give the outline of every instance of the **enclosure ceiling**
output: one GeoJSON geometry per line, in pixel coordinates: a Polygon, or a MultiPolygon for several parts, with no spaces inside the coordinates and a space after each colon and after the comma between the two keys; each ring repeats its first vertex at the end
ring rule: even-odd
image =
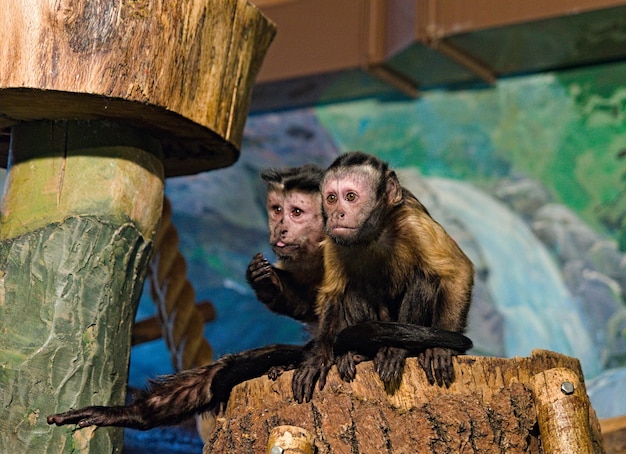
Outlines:
{"type": "MultiPolygon", "coordinates": [[[[626,60],[626,0],[304,0],[251,0],[278,26],[278,33],[265,59],[253,91],[252,112],[283,109],[364,97],[417,96],[420,90],[438,87],[458,88],[492,84],[500,77],[555,70],[626,60]]],[[[0,130],[0,156],[6,156],[10,130],[0,130]]]]}
{"type": "Polygon", "coordinates": [[[626,0],[342,0],[252,0],[277,24],[278,34],[265,60],[254,89],[252,111],[271,110],[346,100],[366,96],[388,96],[392,93],[415,97],[420,90],[438,87],[456,88],[492,84],[501,77],[570,68],[626,60],[626,0]]]}

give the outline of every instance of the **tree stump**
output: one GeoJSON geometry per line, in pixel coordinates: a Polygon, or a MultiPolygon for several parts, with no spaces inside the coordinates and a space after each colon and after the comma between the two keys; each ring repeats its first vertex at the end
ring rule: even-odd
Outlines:
{"type": "Polygon", "coordinates": [[[429,385],[416,359],[409,358],[401,382],[396,389],[387,391],[369,362],[358,365],[356,379],[350,383],[342,382],[333,367],[323,392],[317,389],[310,403],[298,404],[293,401],[291,390],[292,372],[286,373],[274,382],[265,377],[248,381],[234,388],[223,417],[218,418],[216,431],[204,447],[204,454],[223,452],[252,453],[270,452],[269,439],[273,429],[280,426],[295,426],[313,434],[317,454],[368,453],[503,453],[604,453],[599,423],[587,397],[579,360],[548,351],[535,350],[530,357],[509,359],[460,355],[455,361],[456,380],[449,389],[429,385]],[[556,432],[548,427],[560,427],[556,432]]]}
{"type": "Polygon", "coordinates": [[[274,25],[246,0],[191,0],[169,1],[123,0],[70,0],[66,1],[0,0],[0,129],[11,127],[7,182],[0,209],[0,445],[1,453],[84,452],[121,452],[122,429],[74,431],[72,427],[48,426],[45,416],[80,406],[122,404],[125,400],[132,325],[162,207],[164,177],[191,174],[232,164],[238,157],[254,79],[275,31],[274,25]]]}

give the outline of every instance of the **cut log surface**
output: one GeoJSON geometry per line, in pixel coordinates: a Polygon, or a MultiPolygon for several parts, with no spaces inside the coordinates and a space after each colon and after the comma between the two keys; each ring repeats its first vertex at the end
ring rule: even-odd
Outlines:
{"type": "MultiPolygon", "coordinates": [[[[252,453],[266,452],[270,433],[276,426],[287,425],[299,427],[313,434],[318,454],[329,453],[474,453],[544,453],[531,382],[534,375],[556,368],[567,369],[578,378],[579,396],[586,396],[579,360],[548,351],[535,350],[530,357],[503,358],[460,356],[455,361],[456,380],[449,389],[429,385],[416,359],[408,359],[401,382],[394,392],[387,392],[369,361],[358,365],[356,379],[350,383],[343,382],[333,368],[323,391],[316,390],[311,403],[297,404],[292,397],[291,386],[292,372],[286,373],[274,382],[265,377],[248,381],[234,388],[224,415],[218,421],[216,430],[205,446],[204,454],[223,452],[252,453]]],[[[603,452],[599,423],[591,407],[587,405],[585,415],[591,452],[603,452]]]]}
{"type": "Polygon", "coordinates": [[[78,0],[58,2],[35,0],[0,0],[0,130],[21,121],[69,119],[108,119],[147,129],[164,144],[166,176],[194,173],[231,164],[237,159],[254,81],[275,31],[274,25],[246,0],[193,0],[177,1],[119,0],[78,0]]]}

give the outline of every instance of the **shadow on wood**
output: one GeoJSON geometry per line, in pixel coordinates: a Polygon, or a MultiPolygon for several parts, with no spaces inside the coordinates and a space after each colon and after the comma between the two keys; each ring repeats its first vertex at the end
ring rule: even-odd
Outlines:
{"type": "Polygon", "coordinates": [[[221,452],[253,453],[269,452],[268,437],[274,427],[284,425],[297,426],[313,434],[317,454],[442,452],[473,453],[604,452],[599,423],[587,397],[581,366],[577,359],[544,350],[534,350],[530,357],[504,358],[461,356],[455,362],[456,382],[448,389],[429,385],[416,359],[408,359],[402,380],[396,392],[388,393],[369,362],[359,364],[356,379],[350,383],[343,382],[333,367],[323,392],[316,389],[312,402],[298,405],[293,399],[291,391],[292,372],[286,373],[274,382],[264,377],[248,381],[234,388],[224,415],[218,419],[216,430],[205,446],[204,453],[221,452]]]}

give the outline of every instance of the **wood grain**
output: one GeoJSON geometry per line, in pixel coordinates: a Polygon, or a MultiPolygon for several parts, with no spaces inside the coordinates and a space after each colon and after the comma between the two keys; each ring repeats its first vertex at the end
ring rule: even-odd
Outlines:
{"type": "Polygon", "coordinates": [[[187,174],[232,164],[237,158],[249,105],[252,85],[275,31],[274,25],[246,0],[187,0],[183,1],[147,0],[0,0],[0,129],[22,121],[41,119],[107,119],[146,129],[164,142],[166,176],[187,174]]]}

